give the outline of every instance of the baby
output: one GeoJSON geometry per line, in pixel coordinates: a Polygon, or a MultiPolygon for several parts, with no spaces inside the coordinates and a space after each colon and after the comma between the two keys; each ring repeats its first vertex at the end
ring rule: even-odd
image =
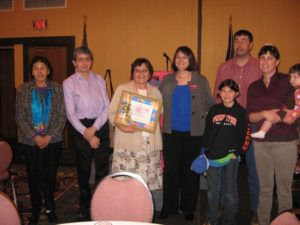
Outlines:
{"type": "MultiPolygon", "coordinates": [[[[300,116],[300,63],[299,63],[292,66],[289,71],[290,77],[290,83],[295,89],[294,95],[292,100],[292,107],[289,107],[291,101],[287,101],[286,105],[287,109],[283,109],[278,111],[278,113],[284,123],[291,124],[300,116]],[[290,109],[292,110],[287,110],[290,109]]],[[[267,120],[265,120],[262,126],[258,132],[255,132],[250,135],[254,138],[256,138],[263,139],[272,126],[272,122],[267,120]]]]}

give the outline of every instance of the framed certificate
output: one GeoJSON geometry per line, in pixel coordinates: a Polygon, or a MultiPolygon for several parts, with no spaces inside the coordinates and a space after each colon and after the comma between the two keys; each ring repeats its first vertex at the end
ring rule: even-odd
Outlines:
{"type": "Polygon", "coordinates": [[[143,130],[149,132],[154,133],[158,122],[162,105],[162,102],[159,100],[140,95],[132,93],[125,91],[123,91],[121,96],[119,105],[115,120],[116,124],[124,125],[128,125],[135,124],[138,130],[143,130]]]}

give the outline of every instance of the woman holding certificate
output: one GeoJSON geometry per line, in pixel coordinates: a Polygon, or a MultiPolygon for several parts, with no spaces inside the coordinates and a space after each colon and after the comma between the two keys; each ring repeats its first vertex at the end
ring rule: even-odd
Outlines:
{"type": "Polygon", "coordinates": [[[159,88],[162,94],[164,103],[163,124],[163,154],[164,158],[163,197],[163,208],[160,215],[160,219],[164,219],[173,214],[178,214],[179,210],[185,213],[185,219],[192,222],[194,218],[194,212],[196,207],[199,181],[199,176],[190,169],[192,162],[199,154],[205,123],[206,115],[209,109],[214,103],[208,81],[204,76],[199,74],[197,64],[193,53],[189,47],[181,46],[176,51],[172,63],[173,74],[166,75],[159,88]]]}
{"type": "MultiPolygon", "coordinates": [[[[158,89],[147,82],[152,78],[153,68],[149,60],[142,58],[137,58],[131,65],[131,80],[118,86],[112,99],[109,108],[109,120],[115,127],[114,144],[114,148],[112,166],[112,172],[129,171],[140,175],[147,184],[151,192],[157,191],[162,188],[162,175],[160,154],[162,149],[162,139],[159,124],[156,119],[156,126],[152,131],[148,131],[141,125],[146,121],[137,122],[132,119],[145,118],[149,115],[145,112],[147,108],[151,107],[152,103],[144,108],[142,104],[140,105],[136,102],[130,102],[127,106],[122,108],[131,108],[132,113],[131,120],[125,115],[127,123],[121,123],[115,118],[121,117],[119,107],[120,103],[125,101],[124,94],[134,96],[135,99],[146,99],[146,102],[151,102],[151,99],[160,103],[162,102],[162,97],[158,89]]],[[[122,110],[123,113],[126,109],[122,110]]],[[[159,116],[159,111],[157,117],[159,116]]]]}

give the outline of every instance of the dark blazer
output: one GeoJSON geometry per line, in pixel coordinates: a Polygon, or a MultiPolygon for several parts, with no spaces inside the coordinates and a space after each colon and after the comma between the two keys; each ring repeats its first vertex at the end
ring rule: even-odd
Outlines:
{"type": "MultiPolygon", "coordinates": [[[[25,83],[18,88],[16,100],[16,121],[18,129],[18,142],[32,146],[35,145],[32,139],[35,135],[35,131],[34,126],[32,121],[31,102],[31,94],[33,89],[37,87],[35,81],[30,81],[25,83]]],[[[63,91],[61,86],[51,81],[47,81],[47,88],[51,88],[52,94],[50,113],[48,123],[45,129],[45,133],[52,137],[50,143],[54,143],[59,142],[63,140],[63,131],[65,124],[66,120],[66,116],[63,95],[63,91]]]]}

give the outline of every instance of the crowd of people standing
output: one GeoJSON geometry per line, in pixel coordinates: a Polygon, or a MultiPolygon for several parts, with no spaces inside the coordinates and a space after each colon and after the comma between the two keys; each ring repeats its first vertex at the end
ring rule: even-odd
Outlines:
{"type": "Polygon", "coordinates": [[[110,102],[104,79],[91,70],[94,60],[91,50],[81,46],[74,50],[72,62],[76,71],[60,85],[50,80],[53,70],[49,60],[42,56],[33,57],[29,68],[33,79],[25,83],[18,89],[16,103],[16,120],[18,128],[18,139],[26,148],[26,165],[32,208],[29,225],[38,225],[44,197],[45,211],[50,223],[58,221],[54,199],[56,175],[61,153],[64,126],[67,118],[71,125],[71,137],[76,155],[76,161],[79,189],[79,207],[76,216],[79,221],[89,219],[92,191],[89,181],[92,163],[95,167],[95,183],[97,184],[110,172],[128,171],[140,175],[148,186],[154,198],[155,211],[160,211],[159,219],[164,219],[182,212],[186,221],[194,221],[199,185],[199,175],[190,169],[192,162],[199,154],[201,148],[205,148],[207,157],[211,164],[207,171],[207,207],[205,225],[218,225],[218,208],[224,208],[222,225],[235,225],[239,202],[238,197],[237,180],[240,158],[245,156],[248,172],[248,183],[250,194],[251,224],[269,225],[275,181],[279,213],[292,208],[292,193],[291,186],[294,168],[297,158],[297,119],[300,114],[299,94],[297,90],[300,86],[300,64],[293,65],[289,72],[290,76],[278,72],[280,56],[279,50],[274,45],[265,45],[259,50],[258,59],[252,56],[253,37],[250,31],[240,30],[234,34],[234,58],[223,63],[218,70],[213,93],[206,77],[200,73],[196,59],[191,49],[186,46],[177,47],[172,62],[172,73],[165,76],[158,88],[149,83],[154,71],[150,61],[145,58],[136,58],[131,65],[130,80],[119,85],[110,102]],[[162,123],[158,123],[153,132],[139,129],[136,123],[120,124],[115,121],[119,103],[124,91],[160,101],[163,107],[161,111],[162,123]],[[249,138],[249,127],[258,132],[252,134],[253,140],[244,146],[249,138]],[[110,140],[114,142],[111,166],[110,163],[110,140]],[[114,130],[113,141],[109,137],[109,122],[114,130]],[[294,100],[293,106],[289,109],[286,102],[290,99],[294,100]]]}

